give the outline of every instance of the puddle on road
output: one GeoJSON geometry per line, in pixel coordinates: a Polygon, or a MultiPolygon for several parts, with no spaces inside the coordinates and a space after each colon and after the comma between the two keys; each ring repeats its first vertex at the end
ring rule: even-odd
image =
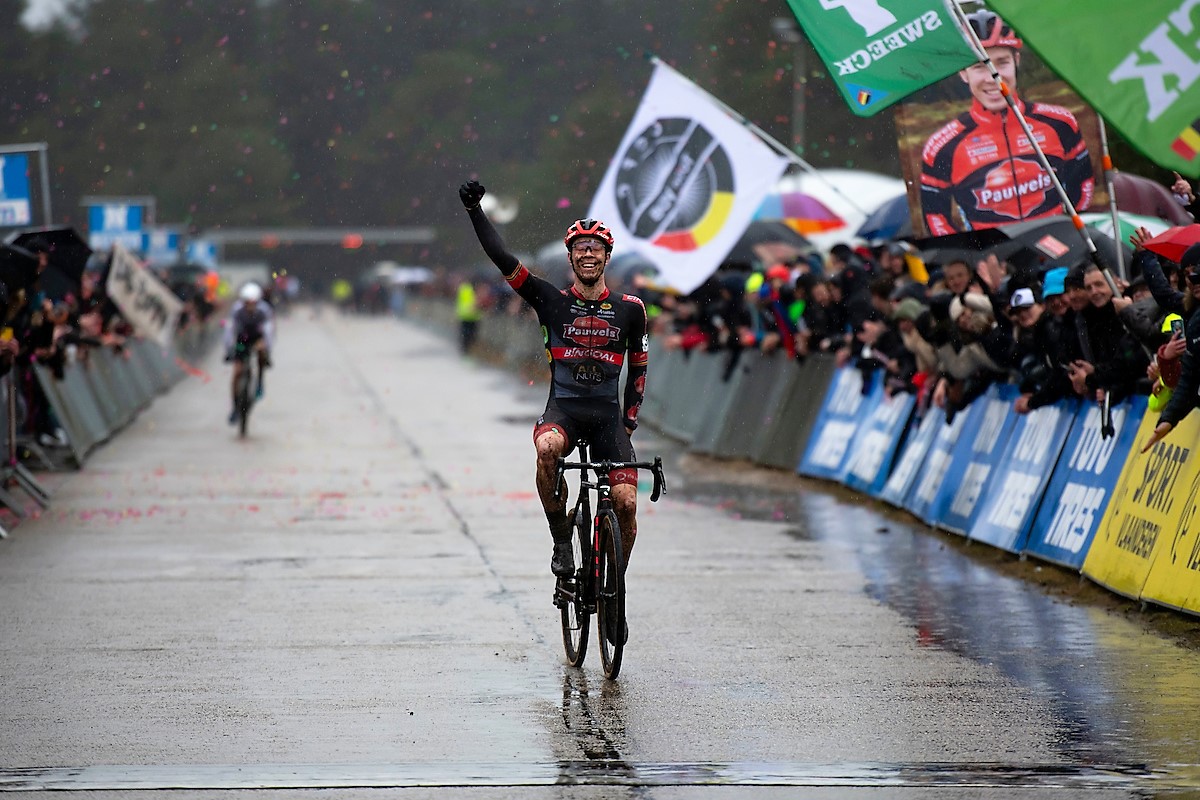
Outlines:
{"type": "MultiPolygon", "coordinates": [[[[681,481],[677,497],[719,508],[736,517],[786,523],[785,535],[801,540],[837,543],[840,557],[854,557],[866,581],[866,593],[911,620],[918,645],[941,648],[993,667],[1046,704],[1061,722],[1061,755],[1085,764],[1152,764],[1191,786],[1200,780],[1197,751],[1200,741],[1200,656],[1193,620],[1173,620],[1183,636],[1171,637],[1154,630],[1136,603],[1121,601],[1103,606],[1071,601],[1071,587],[1081,579],[1060,570],[1046,585],[1008,574],[994,562],[996,553],[963,551],[975,545],[871,509],[807,487],[786,489],[734,485],[706,479],[681,481]]],[[[1030,562],[1017,567],[1033,575],[1056,568],[1030,562]]],[[[1175,613],[1152,611],[1147,613],[1179,617],[1175,613]]]]}

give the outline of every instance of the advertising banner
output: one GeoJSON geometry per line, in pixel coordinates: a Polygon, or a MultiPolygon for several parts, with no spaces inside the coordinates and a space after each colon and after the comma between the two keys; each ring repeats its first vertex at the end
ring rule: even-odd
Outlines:
{"type": "Polygon", "coordinates": [[[879,496],[884,501],[898,508],[905,507],[905,499],[909,496],[914,482],[926,461],[927,456],[939,430],[946,426],[944,410],[934,407],[929,407],[915,429],[910,429],[900,455],[879,496]]]}
{"type": "Polygon", "coordinates": [[[888,397],[882,388],[882,382],[878,382],[872,393],[872,406],[852,446],[852,451],[844,482],[850,488],[877,497],[883,489],[915,403],[915,396],[910,393],[901,393],[888,397]]]}
{"type": "Polygon", "coordinates": [[[1075,26],[1079,9],[1073,5],[1035,0],[991,0],[991,5],[1008,19],[1031,47],[1123,134],[1127,141],[1156,163],[1194,178],[1200,177],[1200,82],[1196,81],[1200,55],[1196,48],[1196,6],[1194,0],[1155,0],[1149,3],[1131,3],[1126,0],[1089,0],[1086,11],[1091,18],[1102,21],[1103,35],[1062,35],[1075,26]]]}
{"type": "MultiPolygon", "coordinates": [[[[994,227],[1063,213],[1059,198],[1021,127],[1009,119],[1011,112],[985,67],[980,65],[967,68],[911,96],[896,108],[895,118],[902,172],[907,183],[914,235],[918,238],[994,227]]],[[[1037,140],[1078,211],[1106,207],[1099,122],[1093,109],[1026,47],[989,49],[991,57],[1020,104],[1037,140]]]]}
{"type": "Polygon", "coordinates": [[[801,475],[843,481],[848,470],[850,457],[857,433],[874,405],[869,398],[881,381],[881,375],[875,372],[865,394],[862,372],[853,366],[845,366],[836,372],[817,417],[804,454],[797,469],[801,475]]]}
{"type": "Polygon", "coordinates": [[[1007,444],[1000,456],[990,489],[986,495],[979,513],[969,531],[969,537],[1015,553],[1022,552],[1037,509],[1076,415],[1077,401],[1065,399],[1052,406],[1041,407],[1023,416],[1009,411],[1016,421],[1007,444]]]}
{"type": "Polygon", "coordinates": [[[977,60],[976,56],[955,23],[945,0],[823,0],[788,0],[789,5],[814,48],[825,63],[849,107],[858,116],[870,116],[929,84],[940,79],[977,60]]]}
{"type": "Polygon", "coordinates": [[[142,233],[145,215],[145,207],[138,205],[122,203],[110,203],[88,206],[88,215],[89,231],[88,243],[94,250],[109,249],[118,243],[128,251],[139,252],[143,244],[142,233]]]}
{"type": "Polygon", "coordinates": [[[168,287],[121,245],[117,243],[113,247],[112,259],[107,282],[107,292],[122,314],[140,336],[156,341],[165,348],[169,346],[182,308],[182,303],[168,287]]]}
{"type": "MultiPolygon", "coordinates": [[[[948,477],[954,445],[965,431],[974,429],[968,427],[968,421],[971,416],[969,409],[956,414],[951,422],[946,425],[944,414],[935,414],[942,422],[936,426],[936,432],[904,504],[905,508],[928,524],[934,525],[933,506],[944,483],[955,480],[948,477]]],[[[979,399],[972,407],[979,407],[983,402],[979,399]]]]}
{"type": "Polygon", "coordinates": [[[1096,404],[1089,404],[1079,410],[1062,450],[1062,455],[1050,478],[1027,541],[1025,552],[1041,559],[1075,569],[1081,568],[1095,534],[1106,511],[1123,466],[1136,439],[1138,429],[1147,407],[1147,397],[1135,396],[1111,409],[1114,436],[1106,438],[1102,435],[1102,415],[1096,404]]]}
{"type": "Polygon", "coordinates": [[[659,280],[685,295],[700,286],[717,268],[744,233],[754,215],[790,161],[775,152],[701,88],[659,61],[638,109],[593,198],[588,216],[604,221],[613,231],[619,252],[636,251],[659,267],[659,280]]]}
{"type": "Polygon", "coordinates": [[[22,226],[31,224],[32,219],[28,156],[23,154],[0,155],[0,226],[22,226]]]}
{"type": "Polygon", "coordinates": [[[152,266],[165,266],[174,264],[179,262],[181,249],[181,236],[180,231],[164,227],[147,228],[143,233],[141,250],[144,254],[147,263],[152,266]]]}
{"type": "Polygon", "coordinates": [[[1015,423],[1011,407],[1019,391],[1015,385],[993,385],[966,410],[959,414],[968,414],[968,423],[963,436],[954,443],[948,474],[951,478],[942,482],[930,511],[930,523],[965,536],[979,514],[982,499],[991,491],[1000,461],[1015,423]]]}
{"type": "Polygon", "coordinates": [[[1113,499],[1104,516],[1084,561],[1083,573],[1102,586],[1133,599],[1140,599],[1152,564],[1175,544],[1173,540],[1183,515],[1194,501],[1193,495],[1200,470],[1200,458],[1196,457],[1196,444],[1200,439],[1200,417],[1189,415],[1163,440],[1155,444],[1148,453],[1141,454],[1139,443],[1148,440],[1158,421],[1158,415],[1146,413],[1113,493],[1113,499]]]}

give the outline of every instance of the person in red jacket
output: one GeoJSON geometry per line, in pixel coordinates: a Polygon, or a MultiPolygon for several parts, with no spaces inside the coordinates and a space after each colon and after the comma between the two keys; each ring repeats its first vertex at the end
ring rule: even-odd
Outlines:
{"type": "MultiPolygon", "coordinates": [[[[981,62],[958,72],[974,96],[970,109],[939,129],[927,141],[923,149],[920,188],[922,215],[931,236],[940,236],[958,231],[953,215],[955,207],[966,229],[989,228],[1021,220],[1037,219],[1063,213],[1061,202],[1051,180],[1038,161],[1033,148],[987,67],[981,62]]],[[[1094,176],[1089,153],[1074,115],[1063,107],[1042,103],[1020,101],[1015,92],[1023,42],[994,12],[978,11],[968,17],[991,60],[1029,124],[1036,139],[1077,210],[1087,209],[1094,190],[1094,176]]]]}

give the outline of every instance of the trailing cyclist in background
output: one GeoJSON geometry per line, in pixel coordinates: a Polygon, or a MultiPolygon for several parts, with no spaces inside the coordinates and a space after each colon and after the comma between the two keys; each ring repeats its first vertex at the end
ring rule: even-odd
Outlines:
{"type": "Polygon", "coordinates": [[[262,288],[254,283],[247,283],[241,288],[238,301],[232,306],[224,331],[224,345],[225,361],[234,363],[231,381],[232,409],[229,418],[229,424],[236,424],[239,418],[238,397],[239,380],[247,367],[246,362],[252,352],[256,355],[258,366],[255,398],[261,398],[263,393],[263,371],[271,365],[270,356],[274,338],[274,322],[272,308],[264,301],[262,288]]]}
{"type": "MultiPolygon", "coordinates": [[[[551,369],[551,382],[546,409],[537,422],[533,433],[537,454],[537,487],[554,543],[551,570],[559,577],[573,574],[570,520],[566,518],[567,492],[556,492],[558,458],[569,454],[582,436],[591,442],[594,461],[632,462],[637,460],[630,440],[644,395],[648,361],[645,307],[637,296],[610,294],[603,277],[615,242],[606,225],[593,219],[576,220],[563,237],[574,280],[565,290],[535,276],[508,250],[480,206],[486,188],[472,180],[460,186],[459,194],[486,255],[500,270],[510,287],[532,306],[540,321],[551,369]],[[628,372],[623,399],[619,390],[622,368],[628,360],[628,372]]],[[[622,469],[610,475],[613,503],[621,529],[626,565],[636,537],[637,469],[622,469]]]]}

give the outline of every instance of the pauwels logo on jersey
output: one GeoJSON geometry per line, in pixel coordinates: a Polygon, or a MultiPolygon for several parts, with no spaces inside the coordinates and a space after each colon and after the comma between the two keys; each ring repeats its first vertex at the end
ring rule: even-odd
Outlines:
{"type": "Polygon", "coordinates": [[[575,317],[570,324],[564,325],[563,338],[586,348],[601,347],[619,339],[621,334],[620,328],[597,316],[575,317]]]}
{"type": "Polygon", "coordinates": [[[1047,200],[1047,194],[1053,190],[1053,181],[1038,163],[1017,157],[1011,161],[999,164],[985,174],[984,186],[973,190],[976,208],[1014,219],[1022,219],[1032,209],[1040,207],[1047,200]]]}

